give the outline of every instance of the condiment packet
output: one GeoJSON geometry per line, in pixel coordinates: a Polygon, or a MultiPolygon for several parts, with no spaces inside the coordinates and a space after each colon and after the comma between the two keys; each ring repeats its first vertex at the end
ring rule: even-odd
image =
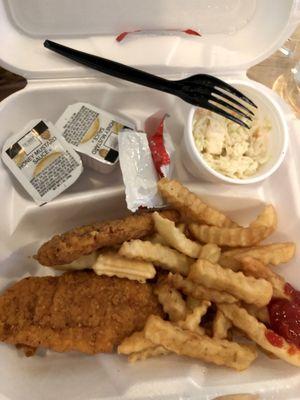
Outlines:
{"type": "Polygon", "coordinates": [[[64,138],[81,156],[83,164],[101,173],[109,173],[114,169],[118,162],[119,157],[118,146],[118,136],[123,128],[134,129],[134,124],[120,117],[115,116],[92,105],[85,103],[78,103],[68,106],[62,115],[57,121],[56,125],[61,132],[64,138]]]}
{"type": "Polygon", "coordinates": [[[145,124],[145,129],[148,134],[149,145],[155,167],[160,178],[161,177],[168,177],[170,178],[173,171],[174,163],[173,157],[174,159],[175,148],[170,135],[165,126],[165,120],[168,115],[166,114],[159,118],[158,122],[157,124],[157,119],[160,113],[158,113],[148,118],[145,124]],[[151,129],[155,123],[156,120],[155,130],[151,129]]]}
{"type": "Polygon", "coordinates": [[[154,208],[163,206],[163,201],[158,192],[157,185],[158,175],[154,165],[148,141],[147,134],[143,132],[124,130],[119,136],[119,150],[120,164],[125,186],[126,200],[128,209],[134,212],[140,207],[154,208]]]}
{"type": "Polygon", "coordinates": [[[3,161],[25,189],[35,201],[39,205],[43,205],[56,197],[75,182],[83,170],[81,159],[68,143],[61,137],[60,133],[52,123],[44,120],[33,120],[22,131],[10,137],[5,143],[2,150],[2,157],[3,161]]]}

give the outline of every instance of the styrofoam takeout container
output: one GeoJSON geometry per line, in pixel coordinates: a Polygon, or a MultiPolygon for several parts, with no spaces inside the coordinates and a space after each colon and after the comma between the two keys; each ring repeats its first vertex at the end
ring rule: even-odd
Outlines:
{"type": "MultiPolygon", "coordinates": [[[[126,63],[163,75],[175,78],[198,72],[214,73],[222,78],[246,82],[245,69],[267,57],[279,47],[293,31],[299,18],[299,1],[287,0],[156,0],[110,0],[59,0],[41,2],[37,0],[0,0],[0,64],[28,78],[26,88],[12,95],[0,104],[1,147],[8,136],[24,127],[29,120],[40,117],[55,122],[66,106],[78,101],[92,103],[105,110],[128,116],[141,129],[146,118],[161,109],[171,115],[167,123],[178,149],[190,107],[172,96],[122,82],[88,70],[44,49],[42,43],[45,38],[55,39],[64,44],[126,63]],[[114,36],[124,30],[139,29],[192,28],[202,31],[202,38],[175,36],[143,36],[131,38],[118,45],[114,36]]],[[[142,399],[212,399],[216,396],[234,393],[261,393],[264,399],[295,400],[300,398],[300,370],[278,360],[271,360],[262,354],[250,369],[241,373],[188,359],[173,356],[150,360],[130,366],[125,358],[115,355],[86,356],[78,354],[59,354],[48,351],[46,357],[42,355],[27,359],[19,355],[15,348],[0,343],[0,399],[22,400],[85,399],[133,400],[142,399]]],[[[55,272],[39,267],[30,257],[41,243],[52,235],[77,225],[120,216],[126,212],[122,178],[118,170],[106,176],[87,169],[74,185],[51,203],[40,208],[36,206],[1,164],[0,173],[1,202],[0,249],[0,291],[26,275],[48,275],[55,272]]],[[[290,146],[286,158],[278,172],[261,184],[242,186],[201,183],[186,172],[178,151],[175,176],[213,205],[218,206],[242,223],[248,222],[260,208],[263,202],[273,202],[279,214],[279,228],[272,240],[293,240],[299,243],[300,190],[299,129],[289,112],[285,111],[286,118],[290,120],[290,146]]],[[[300,289],[299,251],[294,261],[278,269],[279,273],[283,272],[287,280],[300,289]]],[[[281,108],[279,98],[270,90],[252,81],[252,90],[274,100],[281,108]]]]}

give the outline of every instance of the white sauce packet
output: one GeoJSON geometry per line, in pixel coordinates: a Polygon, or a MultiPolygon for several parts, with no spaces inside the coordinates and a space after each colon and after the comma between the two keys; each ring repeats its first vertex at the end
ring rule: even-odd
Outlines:
{"type": "Polygon", "coordinates": [[[22,131],[10,137],[5,143],[2,150],[2,159],[5,164],[38,205],[43,205],[56,197],[75,182],[83,170],[81,159],[68,143],[61,137],[60,133],[52,123],[44,120],[33,120],[22,131]]]}
{"type": "Polygon", "coordinates": [[[83,164],[101,173],[109,173],[114,169],[118,162],[119,157],[118,148],[118,136],[123,128],[134,129],[134,124],[120,117],[115,116],[92,105],[85,103],[76,103],[67,107],[63,114],[56,123],[57,128],[61,131],[64,138],[81,156],[83,164]]]}
{"type": "Polygon", "coordinates": [[[119,156],[122,173],[125,186],[126,200],[128,209],[134,212],[140,207],[154,208],[163,206],[164,202],[158,192],[157,186],[158,176],[154,166],[148,142],[147,134],[142,132],[123,130],[119,136],[119,156]]]}

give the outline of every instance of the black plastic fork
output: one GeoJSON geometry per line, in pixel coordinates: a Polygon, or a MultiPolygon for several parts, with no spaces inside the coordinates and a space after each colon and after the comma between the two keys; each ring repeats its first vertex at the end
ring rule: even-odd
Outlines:
{"type": "Polygon", "coordinates": [[[238,116],[250,120],[254,113],[250,109],[230,95],[235,96],[244,102],[256,108],[256,105],[246,96],[234,87],[219,79],[213,76],[205,74],[199,74],[180,80],[168,80],[134,68],[97,56],[76,50],[54,42],[46,39],[44,46],[49,49],[64,56],[88,67],[118,78],[151,88],[174,95],[180,98],[190,104],[207,109],[233,121],[244,127],[250,128],[243,120],[238,118],[238,116]],[[226,109],[230,110],[229,113],[226,109]]]}

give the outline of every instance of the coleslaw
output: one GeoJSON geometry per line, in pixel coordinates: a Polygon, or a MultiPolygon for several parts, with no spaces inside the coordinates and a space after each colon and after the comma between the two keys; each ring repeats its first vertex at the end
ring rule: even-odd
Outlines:
{"type": "Polygon", "coordinates": [[[228,177],[238,179],[244,179],[254,175],[259,169],[263,165],[269,160],[269,137],[272,126],[268,118],[263,118],[257,115],[253,118],[250,129],[242,127],[236,123],[214,113],[203,109],[198,109],[195,113],[193,124],[193,134],[196,146],[198,150],[210,167],[228,177]]]}

